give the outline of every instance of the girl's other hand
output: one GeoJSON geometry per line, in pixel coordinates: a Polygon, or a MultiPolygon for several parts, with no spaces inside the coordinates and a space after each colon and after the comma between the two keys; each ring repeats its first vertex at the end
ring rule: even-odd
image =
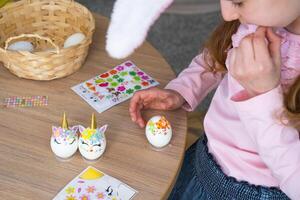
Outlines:
{"type": "Polygon", "coordinates": [[[167,110],[171,110],[176,109],[182,106],[185,101],[183,97],[177,92],[172,90],[155,88],[149,88],[151,89],[143,90],[139,91],[135,93],[130,102],[129,109],[130,114],[132,121],[133,121],[138,124],[142,129],[145,125],[144,119],[142,118],[141,111],[143,109],[148,109],[167,110]]]}
{"type": "Polygon", "coordinates": [[[276,35],[271,28],[261,27],[254,33],[244,38],[238,48],[233,49],[232,54],[230,60],[230,66],[229,71],[232,76],[244,87],[250,97],[252,97],[262,93],[264,93],[278,86],[280,82],[281,52],[280,54],[281,40],[280,36],[276,35]]]}

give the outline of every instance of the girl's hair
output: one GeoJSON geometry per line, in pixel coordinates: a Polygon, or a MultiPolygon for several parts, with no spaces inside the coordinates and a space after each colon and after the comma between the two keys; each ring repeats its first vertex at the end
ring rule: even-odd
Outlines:
{"type": "Polygon", "coordinates": [[[298,76],[298,77],[291,87],[290,87],[288,92],[286,94],[284,99],[285,109],[283,113],[282,117],[288,119],[289,123],[290,124],[299,130],[300,130],[300,76],[298,76]]]}
{"type": "MultiPolygon", "coordinates": [[[[210,71],[214,73],[219,72],[223,74],[227,72],[227,67],[226,69],[225,63],[227,56],[227,52],[232,46],[232,42],[231,37],[237,30],[240,24],[238,20],[228,22],[222,21],[220,25],[216,27],[216,28],[208,40],[205,44],[204,49],[204,58],[206,63],[208,67],[208,71],[210,71]]],[[[287,120],[289,125],[293,126],[298,130],[300,130],[300,75],[284,96],[284,109],[280,116],[281,120],[284,124],[288,124],[285,122],[287,120]]]]}

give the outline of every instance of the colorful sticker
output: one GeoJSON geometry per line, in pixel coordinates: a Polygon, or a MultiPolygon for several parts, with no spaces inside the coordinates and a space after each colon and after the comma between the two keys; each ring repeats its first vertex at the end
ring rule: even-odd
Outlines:
{"type": "Polygon", "coordinates": [[[149,120],[149,122],[147,124],[147,128],[150,132],[151,133],[154,135],[158,134],[162,134],[166,135],[171,128],[170,124],[166,119],[166,118],[162,116],[158,121],[149,120]]]}
{"type": "Polygon", "coordinates": [[[105,200],[132,200],[137,193],[137,191],[117,179],[110,176],[90,166],[80,174],[76,177],[61,190],[56,196],[53,200],[100,200],[98,199],[105,200]]]}
{"type": "Polygon", "coordinates": [[[4,102],[4,106],[7,107],[28,107],[43,106],[47,106],[48,104],[48,96],[28,96],[26,97],[11,97],[5,98],[4,102]]]}
{"type": "Polygon", "coordinates": [[[149,88],[158,85],[159,83],[137,67],[130,61],[128,61],[115,67],[115,68],[97,76],[89,80],[75,86],[71,88],[94,108],[100,113],[111,107],[128,99],[137,91],[149,88]],[[85,92],[82,87],[86,88],[85,92]]]}
{"type": "Polygon", "coordinates": [[[77,137],[77,132],[78,128],[77,126],[69,127],[69,129],[64,129],[61,127],[52,126],[52,134],[57,144],[61,144],[66,145],[74,143],[77,137]]]}

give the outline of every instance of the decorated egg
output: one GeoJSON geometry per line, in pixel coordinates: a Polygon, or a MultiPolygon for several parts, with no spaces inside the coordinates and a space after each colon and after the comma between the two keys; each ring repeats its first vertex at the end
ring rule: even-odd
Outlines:
{"type": "Polygon", "coordinates": [[[70,48],[68,47],[74,46],[80,43],[84,40],[86,36],[82,33],[78,32],[79,33],[75,33],[70,36],[65,40],[64,44],[64,48],[70,48]]]}
{"type": "Polygon", "coordinates": [[[161,148],[165,146],[170,142],[172,135],[172,130],[170,124],[166,119],[165,117],[161,116],[155,116],[151,118],[147,123],[145,133],[146,131],[146,136],[150,144],[157,148],[161,148]]]}
{"type": "Polygon", "coordinates": [[[26,51],[33,52],[34,48],[31,42],[25,41],[19,41],[15,42],[9,45],[7,49],[13,51],[26,51]]]}
{"type": "Polygon", "coordinates": [[[78,145],[78,137],[77,132],[78,128],[79,127],[75,126],[69,128],[67,122],[65,113],[64,113],[62,125],[61,127],[52,126],[52,134],[50,144],[52,150],[55,155],[60,158],[66,159],[70,157],[77,151],[78,145]]]}
{"type": "Polygon", "coordinates": [[[104,152],[106,148],[106,141],[105,134],[104,134],[107,128],[107,125],[102,126],[101,128],[97,128],[95,117],[93,113],[92,118],[91,126],[87,128],[83,127],[84,126],[79,126],[80,137],[79,138],[79,150],[81,154],[85,159],[90,160],[94,160],[99,158],[104,152]]]}

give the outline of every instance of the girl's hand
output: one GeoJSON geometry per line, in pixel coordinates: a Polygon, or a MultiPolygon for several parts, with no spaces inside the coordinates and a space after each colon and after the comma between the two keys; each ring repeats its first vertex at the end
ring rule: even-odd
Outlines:
{"type": "Polygon", "coordinates": [[[184,99],[178,92],[171,90],[155,88],[150,88],[150,89],[139,91],[135,93],[130,102],[129,109],[130,114],[132,121],[136,122],[142,129],[145,125],[145,123],[142,117],[141,112],[142,109],[150,109],[167,110],[171,110],[176,109],[182,106],[185,101],[184,99]]]}
{"type": "Polygon", "coordinates": [[[230,67],[229,71],[232,76],[244,87],[250,97],[256,96],[258,94],[264,93],[278,86],[280,82],[280,77],[281,55],[280,51],[281,43],[281,38],[273,32],[271,28],[260,27],[255,33],[248,36],[244,38],[238,48],[233,49],[232,54],[230,61],[230,67]]]}

